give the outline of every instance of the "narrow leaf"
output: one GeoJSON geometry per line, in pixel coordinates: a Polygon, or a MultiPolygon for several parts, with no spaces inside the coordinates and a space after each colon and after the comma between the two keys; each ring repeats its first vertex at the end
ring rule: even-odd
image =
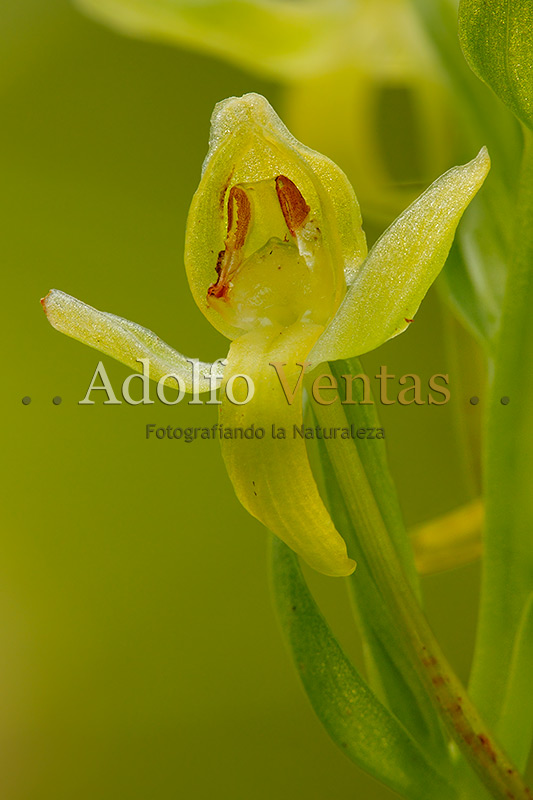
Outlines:
{"type": "MultiPolygon", "coordinates": [[[[321,476],[321,485],[335,525],[349,544],[350,549],[359,566],[349,585],[357,613],[359,627],[365,643],[365,660],[372,687],[379,697],[418,741],[423,742],[442,758],[446,759],[446,746],[437,714],[420,683],[410,656],[398,628],[397,621],[387,605],[368,562],[335,477],[335,473],[324,439],[316,439],[317,456],[313,461],[313,467],[321,476]]],[[[420,591],[410,539],[406,531],[394,483],[389,470],[384,439],[365,440],[355,437],[354,443],[365,470],[369,486],[359,485],[358,490],[360,495],[369,490],[375,499],[413,591],[420,599],[420,591]]],[[[368,403],[371,396],[361,379],[355,378],[351,382],[354,405],[343,405],[344,425],[359,429],[380,429],[375,405],[368,403]]],[[[340,386],[343,375],[356,376],[364,372],[358,359],[329,364],[332,374],[340,386]]]]}
{"type": "MultiPolygon", "coordinates": [[[[522,176],[515,216],[516,229],[496,353],[493,381],[490,389],[485,452],[485,485],[486,521],[484,533],[483,575],[480,614],[470,690],[473,698],[490,725],[498,732],[503,716],[510,678],[510,665],[516,650],[516,641],[533,588],[533,494],[531,490],[531,476],[533,468],[533,416],[531,412],[531,398],[533,394],[533,372],[530,366],[533,361],[533,246],[533,133],[525,128],[526,144],[522,176]]],[[[517,729],[529,725],[529,720],[518,723],[515,717],[517,729]]]]}
{"type": "Polygon", "coordinates": [[[335,743],[360,767],[409,800],[427,800],[429,786],[433,800],[454,796],[454,791],[428,761],[425,753],[390,712],[380,703],[343,652],[318,608],[307,587],[296,557],[281,541],[273,540],[272,574],[274,597],[282,628],[304,687],[318,717],[335,743]]]}
{"type": "MultiPolygon", "coordinates": [[[[517,769],[503,750],[474,705],[444,655],[430,628],[417,599],[412,592],[372,491],[357,448],[350,439],[323,438],[360,546],[372,575],[397,626],[403,649],[410,655],[421,685],[433,702],[448,731],[477,774],[495,798],[513,798],[524,800],[531,797],[531,793],[517,769]]],[[[338,404],[323,406],[316,404],[317,421],[323,426],[343,426],[344,408],[338,404]]]]}
{"type": "Polygon", "coordinates": [[[518,768],[525,771],[533,737],[533,693],[531,689],[531,677],[533,673],[533,592],[526,603],[518,630],[510,666],[506,697],[504,702],[499,733],[502,741],[514,755],[518,768]]]}

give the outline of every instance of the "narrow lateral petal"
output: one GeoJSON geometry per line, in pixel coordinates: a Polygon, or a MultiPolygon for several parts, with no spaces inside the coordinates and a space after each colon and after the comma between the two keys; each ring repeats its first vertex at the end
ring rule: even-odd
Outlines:
{"type": "Polygon", "coordinates": [[[475,159],[465,165],[453,168],[438,179],[391,225],[374,246],[356,274],[355,278],[336,315],[311,353],[310,359],[315,365],[325,360],[333,360],[360,355],[377,347],[405,330],[412,321],[424,296],[444,265],[453,240],[456,228],[464,211],[483,183],[490,167],[488,151],[484,147],[475,159]]]}
{"type": "Polygon", "coordinates": [[[319,326],[299,323],[285,329],[270,327],[241,336],[231,344],[220,412],[220,420],[224,428],[236,432],[232,438],[222,438],[222,453],[238,498],[247,510],[307,561],[314,569],[331,576],[347,576],[355,570],[355,562],[348,557],[345,542],[335,528],[319,494],[309,463],[304,439],[295,433],[294,426],[302,427],[302,364],[321,330],[319,326]],[[243,379],[234,377],[243,374],[253,378],[255,393],[250,401],[241,405],[232,404],[227,394],[230,389],[235,397],[239,388],[245,396],[235,398],[241,403],[247,394],[243,379]],[[253,425],[255,430],[264,429],[264,438],[237,438],[237,429],[245,430],[253,425]],[[276,370],[270,363],[284,364],[283,373],[291,402],[287,399],[276,370]],[[284,430],[285,438],[273,436],[273,424],[276,431],[284,430]]]}
{"type": "Polygon", "coordinates": [[[186,393],[210,391],[210,374],[222,379],[224,368],[220,361],[211,364],[187,358],[164,342],[153,332],[133,322],[107,312],[99,311],[75,298],[53,288],[41,302],[47,317],[52,326],[63,333],[125,364],[138,372],[143,370],[137,359],[150,359],[150,378],[157,381],[164,376],[169,376],[165,383],[175,388],[176,382],[171,376],[175,375],[181,378],[186,393]],[[193,361],[195,362],[196,379],[193,388],[193,361]]]}

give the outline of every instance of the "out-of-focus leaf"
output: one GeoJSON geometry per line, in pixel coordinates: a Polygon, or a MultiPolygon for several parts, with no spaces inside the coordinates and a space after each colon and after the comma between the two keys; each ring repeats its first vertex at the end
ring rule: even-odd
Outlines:
{"type": "Polygon", "coordinates": [[[418,526],[410,531],[410,535],[414,550],[417,569],[420,574],[427,574],[454,568],[473,561],[482,554],[482,529],[484,513],[483,501],[479,499],[418,526]]]}
{"type": "Polygon", "coordinates": [[[353,38],[352,62],[337,69],[295,82],[287,87],[286,115],[291,131],[339,163],[347,173],[357,192],[363,211],[366,225],[371,220],[383,229],[411,203],[436,176],[443,172],[456,157],[459,132],[454,122],[455,112],[446,79],[426,35],[409,1],[393,2],[389,0],[359,0],[352,34],[353,38]]]}
{"type": "MultiPolygon", "coordinates": [[[[531,476],[533,469],[533,416],[530,411],[533,392],[533,314],[533,229],[531,223],[533,212],[533,134],[525,127],[526,145],[523,170],[515,217],[516,228],[500,328],[495,353],[494,375],[490,392],[485,449],[486,521],[484,535],[483,575],[480,614],[470,690],[473,700],[498,736],[502,724],[508,732],[512,728],[529,732],[530,719],[521,715],[529,713],[527,704],[513,704],[513,719],[503,717],[511,674],[509,667],[516,651],[516,644],[533,588],[533,494],[531,490],[531,476]]],[[[502,737],[502,743],[514,757],[514,740],[508,742],[502,737]]]]}
{"type": "Polygon", "coordinates": [[[347,0],[240,0],[74,0],[79,7],[124,33],[144,38],[161,40],[220,56],[240,66],[269,77],[289,81],[299,76],[321,71],[347,58],[350,44],[346,30],[354,11],[352,3],[347,0]]]}
{"type": "Polygon", "coordinates": [[[512,114],[502,106],[492,91],[477,79],[468,66],[460,47],[457,34],[457,3],[453,0],[411,0],[432,42],[434,52],[447,76],[454,95],[455,127],[462,134],[458,145],[463,153],[465,147],[474,148],[486,145],[491,155],[492,163],[491,173],[482,193],[470,207],[456,236],[462,250],[459,258],[456,246],[445,268],[441,285],[460,317],[484,344],[491,346],[499,323],[506,270],[507,255],[512,234],[514,187],[518,174],[522,144],[520,126],[512,114]]]}
{"type": "Polygon", "coordinates": [[[279,618],[295,664],[306,692],[318,717],[336,744],[360,767],[409,800],[427,800],[429,786],[432,798],[454,798],[455,792],[428,760],[427,752],[416,743],[394,716],[380,703],[343,652],[311,595],[303,577],[296,555],[279,540],[273,539],[272,575],[274,596],[279,618]]]}
{"type": "Polygon", "coordinates": [[[506,742],[510,751],[514,753],[515,759],[519,769],[525,770],[533,737],[533,693],[531,689],[531,678],[533,667],[533,593],[526,603],[518,630],[509,671],[508,685],[501,718],[500,733],[502,740],[506,742]]]}
{"type": "Polygon", "coordinates": [[[461,44],[467,61],[476,75],[490,86],[498,96],[522,122],[533,129],[533,4],[528,0],[461,0],[459,11],[459,32],[461,44]]]}
{"type": "MultiPolygon", "coordinates": [[[[503,286],[505,279],[505,264],[496,251],[487,252],[487,259],[483,261],[482,254],[487,251],[482,241],[471,235],[470,231],[461,231],[451,249],[444,269],[439,277],[438,285],[444,296],[467,328],[485,348],[490,350],[499,326],[503,296],[503,286]]],[[[491,239],[490,231],[485,234],[491,239]]]]}

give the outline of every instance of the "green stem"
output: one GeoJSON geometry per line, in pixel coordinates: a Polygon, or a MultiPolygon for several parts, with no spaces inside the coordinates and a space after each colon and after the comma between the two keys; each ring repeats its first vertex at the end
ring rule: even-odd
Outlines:
{"type": "MultiPolygon", "coordinates": [[[[514,246],[509,271],[489,404],[486,450],[486,518],[485,547],[479,628],[471,682],[472,696],[490,723],[498,730],[512,672],[510,668],[517,636],[526,604],[533,589],[533,549],[531,545],[533,526],[533,493],[531,489],[531,472],[533,468],[533,416],[531,412],[531,399],[533,395],[533,182],[533,134],[526,130],[521,182],[516,210],[514,246]],[[501,398],[509,397],[508,405],[502,404],[501,398]]],[[[519,730],[523,721],[519,716],[513,722],[519,730]]]]}
{"type": "MultiPolygon", "coordinates": [[[[401,566],[396,550],[389,536],[370,486],[356,446],[352,441],[343,439],[327,439],[326,445],[333,468],[369,567],[386,603],[397,622],[398,628],[411,654],[413,665],[423,686],[440,714],[445,725],[457,744],[493,797],[502,800],[531,800],[531,794],[516,770],[484,724],[460,682],[447,662],[431,630],[401,566]]],[[[341,405],[337,403],[326,407],[317,404],[314,408],[319,424],[325,428],[347,426],[346,416],[341,405]]],[[[358,580],[356,571],[352,580],[358,580]]]]}

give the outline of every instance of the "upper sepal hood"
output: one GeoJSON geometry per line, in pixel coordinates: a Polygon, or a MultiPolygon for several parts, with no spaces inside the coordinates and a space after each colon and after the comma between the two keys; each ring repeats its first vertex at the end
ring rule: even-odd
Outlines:
{"type": "Polygon", "coordinates": [[[343,172],[326,157],[302,145],[289,132],[265,98],[256,94],[247,94],[240,98],[230,98],[216,105],[212,118],[209,151],[204,163],[201,182],[193,199],[188,219],[185,252],[185,262],[192,293],[199,307],[213,325],[231,340],[257,324],[289,324],[306,314],[313,323],[324,324],[333,316],[345,293],[346,284],[367,253],[359,207],[352,187],[343,172]],[[261,286],[262,299],[253,319],[243,319],[239,309],[253,303],[261,286]],[[279,319],[281,305],[286,318],[279,319]],[[288,268],[278,275],[280,265],[288,268]],[[293,300],[298,297],[299,303],[293,308],[293,300]]]}

